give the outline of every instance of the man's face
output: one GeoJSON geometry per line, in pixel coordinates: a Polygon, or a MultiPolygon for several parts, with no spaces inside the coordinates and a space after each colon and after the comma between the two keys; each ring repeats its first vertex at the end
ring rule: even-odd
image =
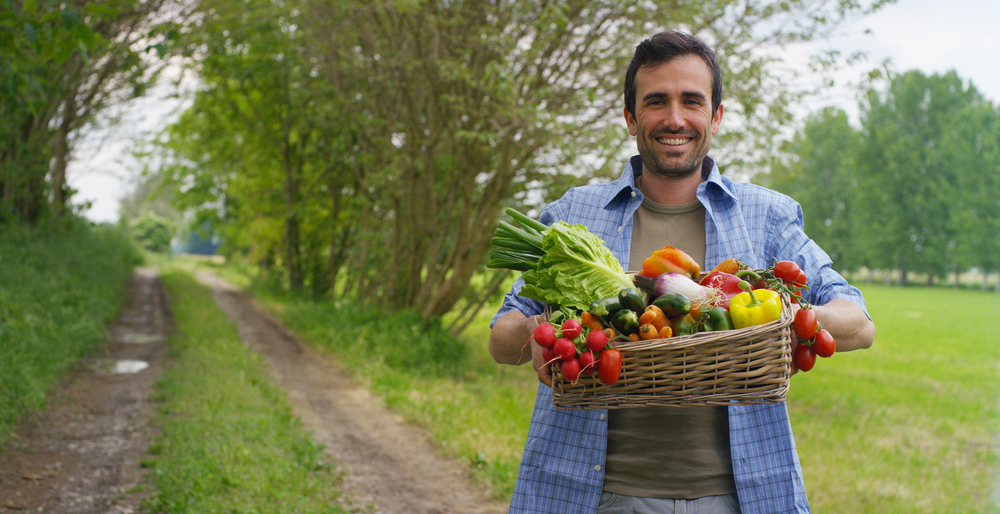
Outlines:
{"type": "Polygon", "coordinates": [[[630,134],[636,137],[638,150],[642,159],[644,171],[667,178],[682,179],[700,171],[702,162],[709,150],[712,135],[718,132],[723,112],[722,105],[713,113],[711,96],[712,82],[710,67],[701,59],[693,55],[678,57],[654,67],[641,67],[636,75],[636,95],[635,118],[625,108],[625,116],[630,134]]]}

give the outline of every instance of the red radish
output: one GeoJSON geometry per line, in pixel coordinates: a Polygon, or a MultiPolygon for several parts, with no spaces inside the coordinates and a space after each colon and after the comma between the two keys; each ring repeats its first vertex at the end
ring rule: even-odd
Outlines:
{"type": "Polygon", "coordinates": [[[562,333],[563,337],[573,340],[582,333],[582,325],[578,320],[570,318],[564,321],[561,326],[562,333]]]}
{"type": "Polygon", "coordinates": [[[576,348],[574,344],[571,340],[564,338],[558,338],[553,346],[553,350],[558,357],[564,361],[567,361],[574,358],[576,354],[576,348]]]}
{"type": "Polygon", "coordinates": [[[586,338],[586,344],[589,349],[596,354],[597,354],[604,350],[607,344],[608,340],[607,334],[603,331],[597,330],[591,330],[586,338]]]}
{"type": "Polygon", "coordinates": [[[542,356],[545,363],[550,363],[554,361],[560,359],[551,348],[543,348],[542,356]]]}
{"type": "Polygon", "coordinates": [[[532,336],[541,347],[545,348],[551,348],[557,339],[555,327],[549,323],[541,323],[532,331],[532,336]]]}
{"type": "Polygon", "coordinates": [[[587,351],[582,353],[578,359],[582,368],[580,373],[585,376],[589,376],[596,372],[597,358],[592,351],[587,351]]]}
{"type": "Polygon", "coordinates": [[[579,360],[573,358],[563,361],[560,365],[560,370],[566,379],[572,383],[575,383],[579,378],[581,371],[581,365],[579,360]]]}

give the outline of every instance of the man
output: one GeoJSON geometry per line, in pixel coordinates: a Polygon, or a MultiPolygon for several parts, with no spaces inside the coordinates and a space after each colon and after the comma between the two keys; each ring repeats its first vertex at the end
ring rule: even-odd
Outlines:
{"type": "MultiPolygon", "coordinates": [[[[813,305],[819,321],[836,339],[838,352],[870,347],[875,333],[861,294],[832,269],[829,257],[802,232],[801,208],[790,198],[752,184],[735,183],[723,177],[708,153],[712,136],[718,132],[723,116],[721,75],[713,51],[693,36],[669,31],[638,44],[626,75],[624,116],[631,135],[635,136],[639,155],[630,159],[618,181],[575,188],[545,208],[539,220],[547,226],[558,220],[582,224],[602,238],[626,269],[637,270],[652,251],[668,244],[682,249],[709,269],[730,256],[759,269],[779,260],[793,260],[806,271],[810,286],[804,297],[813,305]]],[[[541,320],[542,303],[516,296],[523,282],[518,279],[495,318],[488,348],[497,362],[518,365],[531,360],[541,382],[510,512],[594,513],[655,512],[809,512],[808,501],[784,403],[722,407],[654,407],[600,411],[556,411],[551,403],[551,373],[530,333],[541,320]]]]}

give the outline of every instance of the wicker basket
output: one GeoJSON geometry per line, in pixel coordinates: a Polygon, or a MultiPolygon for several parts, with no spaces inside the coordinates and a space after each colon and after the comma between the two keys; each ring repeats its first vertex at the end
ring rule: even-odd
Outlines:
{"type": "Polygon", "coordinates": [[[787,295],[782,295],[783,309],[781,319],[767,324],[728,331],[708,332],[671,338],[619,343],[615,346],[622,352],[622,369],[619,381],[609,386],[600,382],[595,375],[581,376],[575,384],[569,383],[553,365],[553,405],[558,409],[592,410],[652,406],[730,405],[779,402],[785,400],[791,373],[791,306],[787,295]]]}

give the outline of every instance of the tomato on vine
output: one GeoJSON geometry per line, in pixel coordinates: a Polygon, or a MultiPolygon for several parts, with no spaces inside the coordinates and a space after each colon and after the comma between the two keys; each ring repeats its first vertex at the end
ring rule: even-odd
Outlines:
{"type": "Polygon", "coordinates": [[[774,276],[779,279],[788,284],[794,284],[799,277],[799,273],[802,271],[797,264],[791,261],[778,261],[774,267],[774,276]]]}
{"type": "Polygon", "coordinates": [[[800,340],[805,341],[812,339],[817,334],[818,324],[815,313],[812,309],[801,308],[795,313],[794,324],[794,329],[797,336],[800,340]]]}
{"type": "Polygon", "coordinates": [[[816,355],[811,346],[800,342],[793,352],[793,360],[800,371],[806,372],[812,369],[816,360],[816,355]]]}
{"type": "Polygon", "coordinates": [[[836,350],[836,345],[833,337],[826,329],[820,329],[815,335],[815,340],[812,345],[812,349],[818,356],[826,358],[832,356],[836,350]]]}

